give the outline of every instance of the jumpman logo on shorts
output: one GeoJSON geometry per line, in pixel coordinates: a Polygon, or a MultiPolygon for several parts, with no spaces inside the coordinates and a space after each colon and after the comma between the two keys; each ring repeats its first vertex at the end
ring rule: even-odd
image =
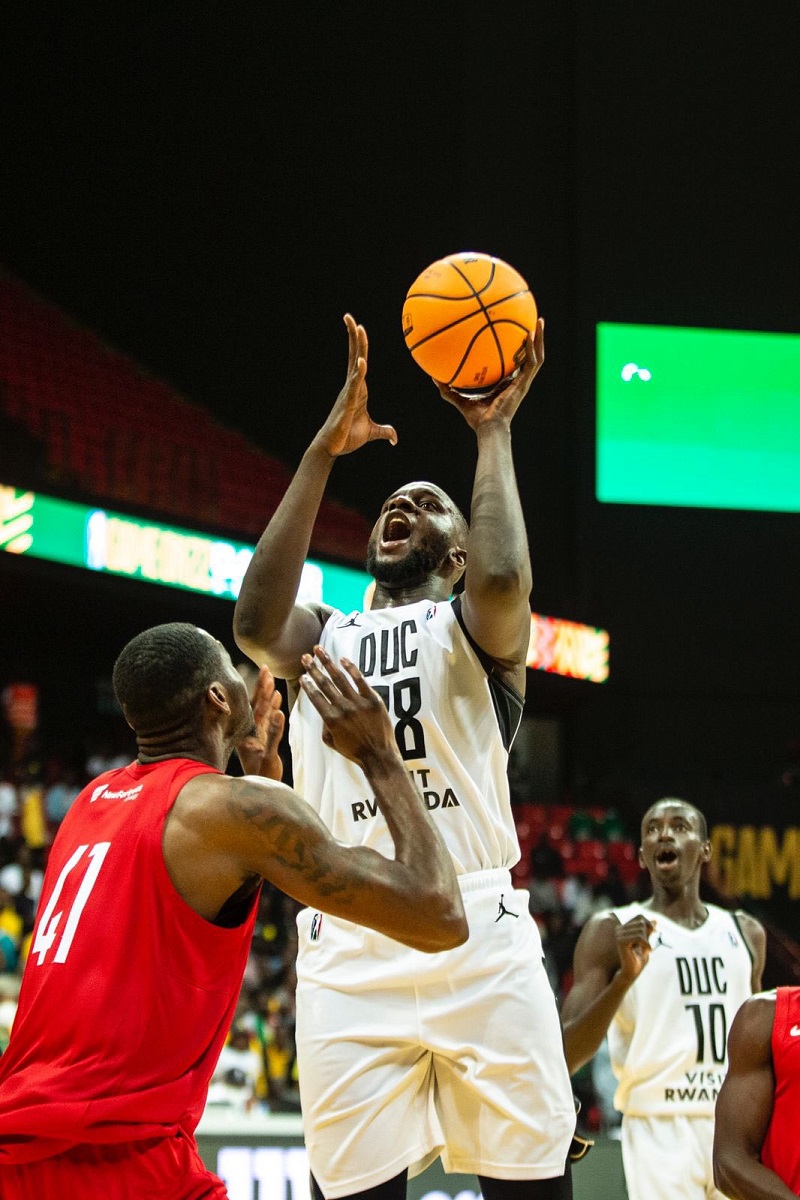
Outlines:
{"type": "Polygon", "coordinates": [[[519,914],[507,909],[503,902],[504,894],[501,894],[499,905],[499,911],[495,921],[496,924],[500,920],[502,916],[507,915],[518,918],[519,914]]]}

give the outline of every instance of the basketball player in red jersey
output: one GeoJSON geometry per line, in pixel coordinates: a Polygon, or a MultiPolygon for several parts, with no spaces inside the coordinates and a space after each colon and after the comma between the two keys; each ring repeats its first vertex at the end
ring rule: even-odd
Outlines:
{"type": "Polygon", "coordinates": [[[740,1009],[731,1028],[728,1045],[729,1069],[717,1101],[713,1159],[715,1183],[732,1200],[793,1200],[800,1192],[800,987],[783,987],[751,997],[740,1009]]]}
{"type": "Polygon", "coordinates": [[[221,644],[193,625],[173,624],[151,628],[127,643],[114,666],[115,692],[138,741],[139,755],[130,766],[105,773],[82,790],[64,821],[52,847],[10,1044],[0,1063],[0,1195],[3,1200],[109,1200],[151,1197],[161,1200],[221,1200],[226,1188],[201,1164],[193,1134],[239,995],[263,877],[314,909],[354,922],[363,922],[422,951],[438,951],[466,941],[466,922],[450,858],[405,769],[382,701],[351,664],[338,668],[324,653],[304,657],[301,687],[322,718],[324,742],[360,764],[393,833],[395,860],[369,850],[338,846],[306,801],[281,783],[277,746],[284,723],[273,678],[262,669],[251,708],[246,686],[221,644]],[[246,773],[241,779],[222,773],[235,748],[246,773]]]}

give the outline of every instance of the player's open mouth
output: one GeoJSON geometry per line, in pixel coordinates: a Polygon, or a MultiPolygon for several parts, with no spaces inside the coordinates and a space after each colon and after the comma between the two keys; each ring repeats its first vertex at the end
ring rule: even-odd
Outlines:
{"type": "Polygon", "coordinates": [[[677,854],[674,850],[665,848],[657,852],[655,859],[657,865],[662,866],[672,866],[676,864],[678,860],[677,854]]]}
{"type": "Polygon", "coordinates": [[[382,530],[381,543],[383,547],[393,546],[408,540],[411,534],[411,525],[407,518],[401,514],[394,514],[387,519],[382,530]]]}

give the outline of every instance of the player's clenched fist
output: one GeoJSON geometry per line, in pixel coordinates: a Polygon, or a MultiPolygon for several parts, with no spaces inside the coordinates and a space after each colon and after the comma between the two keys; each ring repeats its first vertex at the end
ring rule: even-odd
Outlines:
{"type": "Polygon", "coordinates": [[[617,948],[620,960],[621,978],[631,982],[639,976],[647,963],[651,952],[650,937],[656,928],[654,923],[639,913],[624,924],[619,924],[615,932],[617,948]]]}

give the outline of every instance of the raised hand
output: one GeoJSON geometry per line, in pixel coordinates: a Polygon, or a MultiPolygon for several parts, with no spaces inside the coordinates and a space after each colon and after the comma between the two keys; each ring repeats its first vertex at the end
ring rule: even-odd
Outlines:
{"type": "Polygon", "coordinates": [[[510,422],[528,391],[534,378],[544,362],[544,320],[539,317],[535,330],[529,334],[524,345],[524,357],[517,373],[509,380],[501,381],[491,393],[480,400],[468,399],[445,384],[435,381],[441,396],[460,411],[470,426],[475,429],[485,422],[499,420],[510,422]]]}
{"type": "Polygon", "coordinates": [[[314,648],[315,658],[306,653],[301,660],[306,673],[300,679],[300,685],[323,720],[323,741],[347,758],[363,766],[367,760],[387,754],[398,755],[393,729],[385,705],[376,691],[369,686],[355,664],[342,658],[342,668],[336,666],[331,658],[319,645],[314,648]]]}
{"type": "Polygon", "coordinates": [[[281,707],[281,695],[275,684],[274,678],[267,666],[261,666],[251,703],[254,717],[254,730],[235,748],[245,774],[256,775],[278,781],[282,780],[283,764],[278,752],[285,725],[285,717],[281,707]]]}
{"type": "Polygon", "coordinates": [[[391,425],[378,425],[372,420],[367,410],[368,392],[366,379],[368,351],[367,331],[348,313],[344,319],[348,334],[348,364],[346,380],[330,414],[315,440],[333,457],[349,453],[374,440],[388,440],[394,445],[397,441],[397,433],[391,425]]]}
{"type": "Polygon", "coordinates": [[[623,924],[619,924],[615,932],[617,948],[620,961],[621,974],[624,979],[631,983],[639,976],[649,960],[651,949],[649,939],[655,929],[655,923],[640,914],[623,924]]]}

